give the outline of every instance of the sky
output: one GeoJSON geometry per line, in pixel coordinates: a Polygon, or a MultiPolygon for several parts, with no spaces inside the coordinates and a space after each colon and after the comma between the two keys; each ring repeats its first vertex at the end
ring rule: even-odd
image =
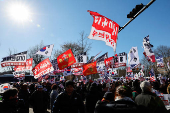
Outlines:
{"type": "MultiPolygon", "coordinates": [[[[86,11],[89,10],[94,11],[116,22],[121,28],[131,19],[127,18],[127,14],[138,4],[143,3],[144,5],[148,4],[151,0],[0,0],[0,59],[9,55],[9,49],[17,53],[29,50],[31,48],[39,44],[43,41],[44,45],[54,44],[53,54],[55,49],[60,49],[60,45],[68,41],[73,42],[77,42],[80,38],[80,33],[84,31],[84,33],[88,36],[90,33],[93,21],[93,17],[86,11]],[[16,11],[11,8],[18,4],[23,8],[24,12],[25,8],[28,13],[25,18],[19,15],[17,15],[16,11]]],[[[117,54],[124,52],[128,53],[133,46],[138,48],[139,59],[143,59],[143,50],[142,45],[143,38],[149,35],[151,45],[154,45],[154,49],[161,45],[169,46],[170,40],[169,36],[170,30],[170,0],[157,0],[134,20],[120,32],[119,31],[116,50],[117,54]]],[[[89,53],[89,57],[94,56],[101,51],[102,51],[99,56],[107,52],[109,57],[115,54],[112,47],[106,45],[104,41],[93,40],[87,38],[87,42],[92,43],[92,47],[89,53]]]]}

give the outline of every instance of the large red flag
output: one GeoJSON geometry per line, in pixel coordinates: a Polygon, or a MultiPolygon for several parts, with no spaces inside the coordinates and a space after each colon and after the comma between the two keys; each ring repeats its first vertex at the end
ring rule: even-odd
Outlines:
{"type": "Polygon", "coordinates": [[[44,60],[37,65],[32,69],[33,75],[34,73],[34,78],[37,78],[48,73],[52,71],[54,71],[54,69],[49,59],[50,58],[48,58],[44,60]]]}
{"type": "Polygon", "coordinates": [[[85,76],[93,74],[96,74],[97,73],[96,62],[98,61],[95,61],[95,62],[83,65],[83,75],[85,76]]]}
{"type": "Polygon", "coordinates": [[[75,57],[74,56],[70,48],[69,50],[68,50],[57,57],[58,66],[60,70],[61,70],[68,67],[69,66],[70,66],[75,63],[76,63],[75,57]]]}
{"type": "Polygon", "coordinates": [[[94,19],[90,34],[88,37],[88,38],[96,40],[100,40],[105,41],[106,45],[107,45],[113,48],[115,52],[116,48],[117,38],[119,29],[119,25],[115,22],[104,16],[99,14],[99,13],[87,10],[89,11],[87,12],[89,12],[91,16],[93,16],[94,19]]]}

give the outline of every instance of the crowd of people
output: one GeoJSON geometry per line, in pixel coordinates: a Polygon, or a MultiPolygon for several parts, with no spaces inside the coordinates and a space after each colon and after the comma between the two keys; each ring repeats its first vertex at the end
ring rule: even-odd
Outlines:
{"type": "Polygon", "coordinates": [[[1,103],[0,101],[0,108],[1,113],[29,113],[29,108],[32,107],[34,113],[46,113],[47,109],[51,109],[51,113],[110,113],[117,112],[121,113],[126,112],[135,113],[139,112],[142,113],[146,112],[151,113],[163,113],[170,112],[166,108],[161,98],[157,96],[158,92],[165,94],[170,94],[170,81],[165,81],[164,85],[157,81],[153,82],[147,81],[141,81],[137,80],[133,81],[121,81],[119,80],[107,83],[103,83],[90,81],[84,84],[83,82],[74,82],[70,80],[65,81],[60,81],[52,84],[44,82],[45,83],[14,83],[13,88],[7,89],[3,94],[3,98],[1,103]]]}

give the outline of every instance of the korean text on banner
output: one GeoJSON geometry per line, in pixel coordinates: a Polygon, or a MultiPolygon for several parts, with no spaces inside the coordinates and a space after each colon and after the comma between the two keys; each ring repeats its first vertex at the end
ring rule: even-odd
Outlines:
{"type": "Polygon", "coordinates": [[[26,67],[25,65],[23,66],[15,66],[14,69],[16,71],[21,71],[32,70],[32,66],[33,58],[29,58],[31,59],[27,59],[26,62],[26,67]]]}
{"type": "Polygon", "coordinates": [[[94,19],[90,34],[88,37],[89,39],[100,40],[105,41],[106,45],[107,45],[113,48],[115,52],[116,48],[117,38],[118,35],[119,25],[115,22],[102,15],[99,14],[99,13],[87,10],[89,11],[87,12],[89,12],[91,16],[93,16],[94,19]]]}
{"type": "Polygon", "coordinates": [[[58,66],[60,70],[61,70],[68,67],[69,66],[70,66],[75,63],[76,63],[75,57],[74,56],[70,48],[69,50],[68,50],[57,57],[58,66]]]}
{"type": "Polygon", "coordinates": [[[2,58],[4,60],[1,61],[1,65],[2,67],[9,66],[18,66],[18,65],[22,66],[20,65],[25,66],[27,57],[27,51],[25,51],[20,53],[19,53],[11,55],[11,56],[6,57],[2,58]]]}
{"type": "Polygon", "coordinates": [[[54,69],[48,57],[47,59],[46,59],[41,62],[36,66],[32,69],[33,75],[34,73],[34,78],[36,78],[36,79],[41,76],[46,74],[52,71],[54,71],[54,69]]]}

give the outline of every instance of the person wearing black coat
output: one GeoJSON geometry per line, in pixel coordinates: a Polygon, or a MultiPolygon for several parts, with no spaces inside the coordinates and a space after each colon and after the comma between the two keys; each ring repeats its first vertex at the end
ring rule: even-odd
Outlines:
{"type": "Polygon", "coordinates": [[[10,88],[12,89],[7,89],[3,94],[3,99],[1,103],[0,101],[0,113],[19,113],[18,102],[17,98],[18,90],[15,88],[10,88]]]}
{"type": "Polygon", "coordinates": [[[34,113],[45,113],[47,110],[48,100],[49,96],[48,98],[48,92],[47,94],[44,90],[43,92],[43,86],[42,85],[38,85],[37,88],[39,90],[34,91],[31,96],[30,99],[30,103],[33,107],[33,109],[34,113]]]}
{"type": "Polygon", "coordinates": [[[27,113],[29,113],[29,97],[30,95],[27,89],[28,88],[27,84],[23,84],[21,87],[21,89],[20,89],[18,94],[18,98],[23,100],[25,104],[25,106],[23,106],[22,111],[22,112],[27,113]]]}
{"type": "Polygon", "coordinates": [[[56,99],[53,105],[52,112],[53,113],[84,113],[84,105],[82,99],[80,95],[74,91],[74,82],[70,81],[67,81],[65,84],[65,91],[59,94],[56,99]]]}
{"type": "Polygon", "coordinates": [[[106,102],[108,101],[101,102],[103,101],[98,101],[95,108],[95,112],[93,113],[147,113],[147,109],[143,107],[137,106],[137,104],[135,104],[135,103],[132,99],[132,91],[130,87],[125,85],[121,85],[116,88],[114,101],[110,101],[106,102]]]}
{"type": "Polygon", "coordinates": [[[85,99],[85,101],[86,109],[87,113],[94,113],[95,106],[97,102],[97,101],[102,99],[102,95],[97,89],[97,87],[92,85],[90,88],[90,90],[85,99]]]}

